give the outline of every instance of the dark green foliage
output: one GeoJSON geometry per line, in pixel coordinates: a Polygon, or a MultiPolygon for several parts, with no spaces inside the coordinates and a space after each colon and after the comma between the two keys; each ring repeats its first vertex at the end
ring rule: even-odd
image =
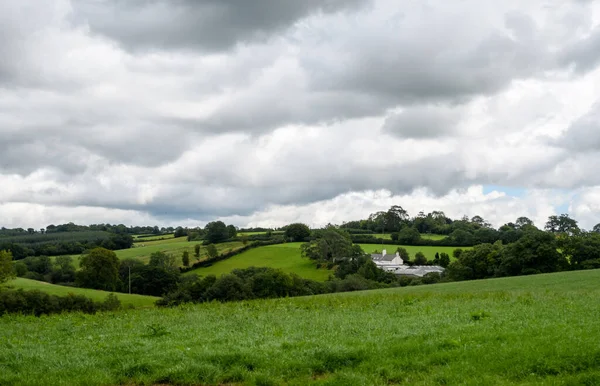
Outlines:
{"type": "Polygon", "coordinates": [[[235,238],[237,234],[237,228],[233,225],[228,225],[227,228],[228,234],[228,238],[235,238]]]}
{"type": "Polygon", "coordinates": [[[321,261],[334,262],[362,255],[362,251],[360,247],[354,246],[348,233],[342,230],[331,227],[321,230],[314,231],[314,240],[301,245],[301,252],[302,256],[317,261],[321,261]]]}
{"type": "Polygon", "coordinates": [[[0,284],[1,284],[15,277],[15,273],[13,263],[12,261],[13,257],[11,252],[6,250],[0,250],[0,284]]]}
{"type": "Polygon", "coordinates": [[[69,294],[62,297],[48,294],[39,290],[25,291],[21,289],[17,290],[6,290],[0,291],[0,315],[11,313],[28,314],[38,316],[66,312],[72,312],[95,313],[98,311],[109,311],[116,310],[121,308],[121,304],[118,298],[113,294],[109,294],[104,302],[96,302],[82,295],[69,294]]]}
{"type": "Polygon", "coordinates": [[[161,251],[159,251],[151,254],[150,256],[149,265],[155,267],[160,268],[166,270],[177,270],[178,265],[175,256],[161,251]]]}
{"type": "Polygon", "coordinates": [[[205,227],[205,234],[204,238],[206,244],[213,244],[223,242],[230,238],[230,231],[226,225],[226,224],[221,221],[216,221],[208,223],[205,227]]]}
{"type": "Polygon", "coordinates": [[[130,248],[133,244],[133,238],[127,234],[119,234],[102,231],[73,231],[71,232],[58,232],[26,234],[18,236],[6,237],[0,238],[0,249],[6,249],[12,251],[16,261],[22,259],[28,256],[39,256],[43,255],[52,256],[66,255],[83,253],[86,250],[96,247],[102,247],[113,250],[130,248]]]}
{"type": "Polygon", "coordinates": [[[132,293],[155,296],[162,296],[167,293],[176,289],[180,279],[180,270],[165,268],[161,266],[148,265],[144,265],[132,269],[131,283],[132,293]]]}
{"type": "Polygon", "coordinates": [[[444,268],[446,268],[449,266],[451,259],[450,261],[450,256],[446,253],[444,252],[440,254],[440,258],[439,265],[444,268]]]}
{"type": "Polygon", "coordinates": [[[177,238],[187,236],[188,234],[187,230],[182,227],[177,227],[175,230],[174,234],[174,238],[177,238]]]}
{"type": "Polygon", "coordinates": [[[310,228],[306,225],[302,223],[294,223],[285,227],[285,236],[289,241],[296,242],[306,241],[306,240],[310,235],[310,228]]]}
{"type": "Polygon", "coordinates": [[[595,267],[600,259],[600,234],[595,232],[590,233],[585,233],[575,236],[562,238],[559,242],[561,248],[564,256],[569,259],[571,264],[574,269],[590,269],[595,267]]]}
{"type": "Polygon", "coordinates": [[[189,253],[187,250],[182,253],[182,263],[184,267],[189,267],[190,261],[189,257],[189,253]]]}
{"type": "Polygon", "coordinates": [[[56,284],[60,283],[64,284],[67,283],[71,283],[75,282],[76,275],[76,271],[73,263],[73,259],[69,256],[60,256],[55,259],[54,266],[50,275],[51,279],[51,282],[56,284]]]}
{"type": "Polygon", "coordinates": [[[195,244],[194,247],[194,257],[197,259],[199,259],[200,255],[200,248],[201,248],[200,244],[195,244]]]}
{"type": "Polygon", "coordinates": [[[397,238],[398,243],[408,245],[417,245],[421,239],[420,233],[417,229],[410,227],[406,227],[400,231],[397,238]]]}
{"type": "Polygon", "coordinates": [[[125,259],[120,262],[119,272],[120,292],[129,292],[129,273],[131,273],[131,293],[155,296],[161,296],[176,289],[181,280],[180,270],[171,265],[172,257],[161,252],[155,254],[150,264],[146,265],[138,260],[132,259],[125,259]]]}
{"type": "Polygon", "coordinates": [[[111,291],[115,291],[118,285],[119,279],[119,260],[114,252],[104,248],[95,248],[90,251],[81,257],[80,262],[80,271],[77,272],[76,279],[77,284],[81,287],[111,291]]]}
{"type": "Polygon", "coordinates": [[[559,216],[554,215],[549,217],[547,222],[545,225],[545,230],[557,234],[564,234],[571,235],[579,233],[580,231],[576,220],[572,219],[566,214],[562,214],[559,216]]]}
{"type": "Polygon", "coordinates": [[[421,252],[420,251],[416,253],[414,257],[414,264],[417,265],[426,265],[427,263],[427,259],[425,255],[421,252]]]}
{"type": "Polygon", "coordinates": [[[556,238],[553,234],[540,231],[527,231],[523,237],[516,242],[505,247],[498,270],[497,276],[515,276],[524,274],[557,272],[568,268],[568,261],[557,250],[558,246],[556,238]]]}
{"type": "Polygon", "coordinates": [[[218,251],[215,245],[214,244],[210,244],[206,247],[207,249],[207,254],[210,259],[213,259],[217,257],[218,255],[218,251]]]}

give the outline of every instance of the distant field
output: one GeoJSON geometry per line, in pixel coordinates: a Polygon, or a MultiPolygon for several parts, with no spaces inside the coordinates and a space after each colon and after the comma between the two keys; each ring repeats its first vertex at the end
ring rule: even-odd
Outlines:
{"type": "MultiPolygon", "coordinates": [[[[15,289],[34,290],[39,290],[53,295],[64,296],[70,293],[87,296],[95,301],[104,301],[110,292],[88,289],[62,286],[54,285],[49,283],[21,278],[17,278],[7,283],[7,286],[15,289]]],[[[150,296],[131,294],[114,293],[119,299],[123,306],[130,304],[138,308],[142,307],[144,308],[153,307],[155,302],[158,298],[150,296]]]]}
{"type": "Polygon", "coordinates": [[[165,234],[163,235],[158,235],[147,237],[141,237],[145,235],[134,235],[133,238],[135,242],[151,241],[155,240],[166,239],[174,238],[174,234],[165,234]]]}
{"type": "MultiPolygon", "coordinates": [[[[157,241],[153,241],[137,244],[133,248],[115,251],[116,254],[119,259],[133,258],[148,264],[151,253],[160,251],[172,254],[177,257],[177,263],[182,265],[181,260],[182,253],[187,250],[190,255],[190,262],[192,263],[197,260],[194,256],[194,247],[197,243],[201,245],[200,260],[207,257],[206,247],[199,242],[188,242],[186,237],[157,241]],[[146,246],[141,246],[143,244],[146,246]]],[[[243,242],[230,242],[226,243],[216,244],[218,252],[222,252],[231,249],[237,249],[243,246],[243,242]]],[[[74,264],[78,269],[80,255],[73,255],[74,264]]]]}
{"type": "MultiPolygon", "coordinates": [[[[440,254],[444,252],[450,255],[450,258],[453,259],[452,254],[454,250],[459,247],[450,247],[442,246],[444,247],[432,246],[415,246],[397,245],[367,244],[360,244],[360,245],[366,253],[372,253],[375,251],[381,252],[385,248],[388,254],[393,254],[398,247],[402,247],[406,249],[413,260],[415,254],[420,251],[426,256],[428,260],[434,260],[436,252],[440,254]]],[[[462,247],[462,249],[472,249],[469,247],[462,247]]]]}
{"type": "MultiPolygon", "coordinates": [[[[441,240],[447,237],[446,235],[430,234],[421,234],[421,238],[423,239],[436,240],[441,240]]],[[[391,234],[373,234],[371,235],[377,238],[388,239],[392,240],[391,239],[391,234]]]]}
{"type": "Polygon", "coordinates": [[[209,267],[197,269],[189,272],[203,276],[212,274],[218,276],[231,272],[233,269],[246,268],[253,266],[258,267],[266,267],[277,268],[289,273],[295,273],[304,278],[321,281],[325,281],[334,272],[324,269],[316,269],[314,262],[300,256],[300,243],[287,243],[256,248],[252,249],[230,258],[216,263],[209,267]]]}
{"type": "Polygon", "coordinates": [[[422,286],[307,297],[225,303],[213,303],[170,309],[150,309],[92,315],[66,314],[41,318],[18,316],[0,317],[0,385],[217,385],[473,385],[600,385],[600,322],[600,270],[595,270],[422,286]]]}
{"type": "MultiPolygon", "coordinates": [[[[241,232],[237,233],[237,236],[241,236],[244,235],[248,236],[255,235],[264,235],[268,232],[264,231],[262,232],[241,232]]],[[[272,231],[273,236],[274,235],[282,234],[285,232],[281,231],[272,231]]]]}

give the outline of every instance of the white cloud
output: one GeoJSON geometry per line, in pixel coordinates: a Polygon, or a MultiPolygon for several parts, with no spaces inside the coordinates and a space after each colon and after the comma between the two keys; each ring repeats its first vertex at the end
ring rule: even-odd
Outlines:
{"type": "MultiPolygon", "coordinates": [[[[589,50],[598,40],[598,3],[573,1],[546,8],[543,1],[466,1],[452,5],[440,0],[399,4],[392,0],[355,1],[350,8],[339,2],[319,13],[322,3],[316,0],[299,6],[270,8],[271,14],[244,14],[225,7],[221,20],[251,18],[240,23],[250,35],[230,34],[215,42],[208,35],[181,36],[175,33],[154,45],[152,40],[133,41],[136,34],[157,26],[157,31],[177,32],[178,22],[194,29],[197,13],[184,17],[166,1],[159,4],[175,17],[170,24],[148,10],[135,13],[141,2],[128,3],[127,12],[136,14],[131,26],[105,19],[117,3],[105,0],[83,10],[80,2],[53,0],[38,5],[0,0],[0,187],[0,199],[8,224],[26,225],[27,221],[59,222],[65,213],[84,222],[119,222],[124,212],[141,221],[201,223],[220,216],[278,224],[300,212],[307,223],[351,220],[397,203],[419,210],[441,209],[457,215],[476,213],[502,223],[527,214],[541,221],[565,200],[556,188],[581,196],[571,207],[590,223],[600,210],[593,205],[588,190],[600,185],[594,166],[600,155],[594,123],[598,103],[595,85],[600,83],[599,59],[589,50]],[[522,198],[494,197],[476,191],[480,185],[516,186],[529,192],[522,198]],[[388,188],[393,198],[372,195],[388,188]],[[272,17],[264,30],[255,21],[272,17]],[[13,208],[23,208],[22,220],[13,208]]],[[[185,4],[194,12],[213,1],[185,4]]]]}

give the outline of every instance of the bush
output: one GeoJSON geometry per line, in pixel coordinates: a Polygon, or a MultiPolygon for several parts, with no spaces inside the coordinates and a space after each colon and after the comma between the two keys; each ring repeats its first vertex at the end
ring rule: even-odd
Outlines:
{"type": "Polygon", "coordinates": [[[66,312],[81,312],[90,314],[94,314],[98,311],[113,310],[121,309],[121,304],[118,298],[113,294],[109,294],[104,302],[94,302],[93,300],[82,295],[69,294],[62,297],[51,295],[38,290],[25,291],[22,289],[17,290],[6,290],[0,291],[0,315],[11,313],[40,316],[66,312]]]}

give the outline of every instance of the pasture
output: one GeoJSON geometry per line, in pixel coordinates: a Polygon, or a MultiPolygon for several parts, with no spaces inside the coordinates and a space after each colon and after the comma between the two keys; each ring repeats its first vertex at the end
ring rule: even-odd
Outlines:
{"type": "Polygon", "coordinates": [[[412,261],[417,252],[422,252],[426,256],[428,260],[434,260],[436,252],[441,254],[442,252],[448,253],[452,261],[453,257],[452,254],[454,250],[458,248],[467,249],[472,249],[469,247],[459,247],[437,246],[414,246],[402,245],[368,244],[359,244],[363,249],[367,253],[374,253],[375,250],[381,253],[384,248],[388,254],[394,254],[397,248],[400,247],[405,248],[408,252],[412,261]]]}
{"type": "MultiPolygon", "coordinates": [[[[83,295],[95,301],[104,301],[110,292],[97,290],[62,286],[52,284],[40,281],[31,280],[23,278],[17,278],[7,283],[6,286],[13,289],[38,290],[45,292],[52,295],[65,296],[71,293],[78,295],[83,295]]],[[[155,301],[159,299],[155,297],[133,294],[116,293],[116,292],[114,293],[124,306],[132,305],[137,308],[144,308],[153,307],[155,301]]]]}
{"type": "Polygon", "coordinates": [[[320,385],[600,385],[600,350],[598,346],[600,307],[600,270],[486,280],[295,298],[195,305],[171,309],[135,310],[92,315],[66,314],[40,318],[25,316],[7,316],[0,318],[0,384],[39,385],[193,384],[320,385]]]}
{"type": "MultiPolygon", "coordinates": [[[[139,260],[145,263],[149,263],[150,255],[155,252],[163,252],[175,255],[177,258],[177,263],[182,266],[181,256],[183,252],[187,250],[190,255],[190,262],[192,263],[198,260],[194,256],[194,247],[197,243],[201,245],[200,253],[200,260],[208,257],[206,247],[199,242],[188,242],[186,237],[164,240],[136,243],[133,248],[114,251],[119,259],[126,259],[131,258],[139,260]]],[[[243,247],[243,242],[226,242],[228,243],[215,244],[219,253],[225,252],[230,249],[234,250],[243,247]]],[[[72,255],[74,264],[78,269],[80,255],[72,255]]]]}
{"type": "Polygon", "coordinates": [[[161,235],[135,235],[133,236],[134,242],[141,242],[150,241],[163,240],[170,239],[174,238],[174,234],[165,234],[161,235]]]}
{"type": "MultiPolygon", "coordinates": [[[[446,235],[432,234],[421,234],[421,238],[423,239],[434,240],[441,240],[447,237],[446,235]]],[[[387,233],[385,234],[372,234],[373,237],[391,240],[391,234],[387,233]]]]}
{"type": "Polygon", "coordinates": [[[197,274],[202,276],[211,275],[216,275],[217,277],[230,272],[235,269],[246,268],[253,266],[258,267],[266,267],[277,268],[287,273],[294,273],[304,278],[321,281],[325,281],[334,272],[324,269],[316,269],[315,263],[306,258],[302,258],[300,254],[300,243],[289,243],[266,246],[252,249],[230,258],[216,263],[211,266],[204,268],[199,268],[189,272],[186,274],[197,274]]]}

